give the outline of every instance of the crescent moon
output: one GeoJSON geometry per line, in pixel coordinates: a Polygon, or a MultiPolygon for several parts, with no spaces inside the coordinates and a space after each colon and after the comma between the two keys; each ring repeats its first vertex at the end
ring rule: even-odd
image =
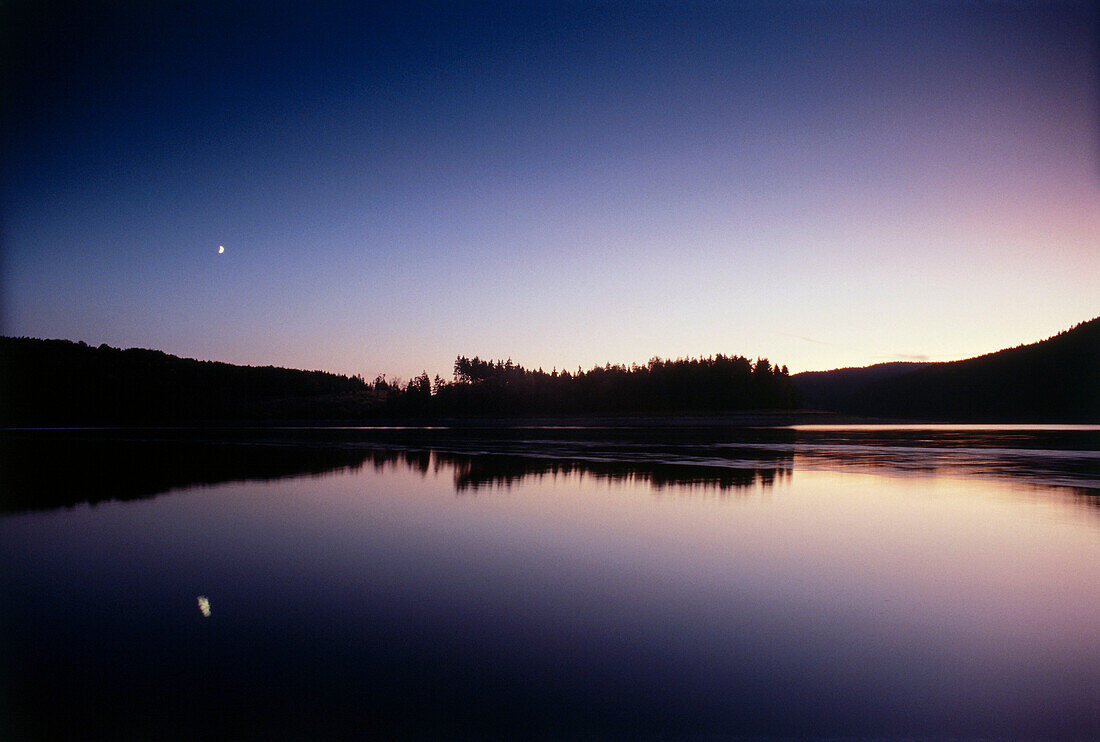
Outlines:
{"type": "Polygon", "coordinates": [[[218,253],[221,254],[222,254],[226,251],[225,250],[224,246],[220,245],[219,245],[218,249],[218,253]]]}

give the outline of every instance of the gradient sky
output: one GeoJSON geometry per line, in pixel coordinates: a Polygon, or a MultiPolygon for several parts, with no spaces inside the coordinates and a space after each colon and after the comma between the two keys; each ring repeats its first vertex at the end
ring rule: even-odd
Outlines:
{"type": "Polygon", "coordinates": [[[2,216],[3,333],[152,348],[203,359],[408,377],[423,370],[449,378],[455,355],[508,358],[529,367],[566,367],[718,353],[764,356],[798,371],[898,360],[960,358],[1040,339],[1100,314],[1100,8],[1097,3],[434,3],[191,2],[6,3],[2,216]]]}

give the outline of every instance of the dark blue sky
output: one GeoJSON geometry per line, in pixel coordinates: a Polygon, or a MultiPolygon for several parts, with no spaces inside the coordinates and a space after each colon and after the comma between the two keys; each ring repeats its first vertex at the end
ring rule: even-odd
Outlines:
{"type": "Polygon", "coordinates": [[[188,3],[8,4],[3,211],[4,333],[160,348],[180,355],[361,373],[448,373],[455,354],[509,357],[527,366],[568,366],[720,352],[764,355],[799,370],[910,357],[956,358],[1040,338],[1100,313],[1100,156],[1096,3],[486,3],[188,3]]]}

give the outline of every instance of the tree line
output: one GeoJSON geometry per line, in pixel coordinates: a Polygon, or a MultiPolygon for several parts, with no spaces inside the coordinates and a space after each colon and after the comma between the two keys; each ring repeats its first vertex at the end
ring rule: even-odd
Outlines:
{"type": "Polygon", "coordinates": [[[425,372],[406,383],[393,384],[379,376],[371,387],[382,398],[385,410],[402,414],[459,416],[476,415],[533,415],[721,412],[761,409],[790,409],[797,406],[797,395],[786,366],[776,366],[762,358],[752,362],[747,357],[719,355],[702,358],[668,360],[654,357],[645,365],[597,365],[587,371],[528,369],[507,360],[485,360],[460,356],[455,361],[452,380],[429,379],[425,372]]]}

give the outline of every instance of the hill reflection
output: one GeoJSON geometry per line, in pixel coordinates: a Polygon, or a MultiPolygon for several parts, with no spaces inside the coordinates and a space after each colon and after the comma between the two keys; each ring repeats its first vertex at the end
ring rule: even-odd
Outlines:
{"type": "Polygon", "coordinates": [[[43,439],[5,439],[0,450],[0,510],[7,512],[61,507],[112,500],[131,500],[151,497],[176,489],[229,482],[273,480],[291,476],[321,475],[360,468],[367,458],[367,451],[333,447],[274,445],[251,445],[236,443],[169,440],[67,439],[51,437],[43,439]]]}
{"type": "Polygon", "coordinates": [[[7,431],[0,434],[0,513],[149,497],[175,489],[231,482],[336,474],[370,466],[451,477],[455,494],[510,488],[525,481],[576,477],[600,483],[641,485],[658,492],[726,494],[755,487],[769,488],[788,479],[794,470],[853,471],[896,477],[950,476],[1000,480],[1017,487],[1070,489],[1089,508],[1100,508],[1100,429],[1035,431],[1008,428],[992,430],[872,429],[809,429],[701,427],[662,428],[488,427],[480,428],[353,428],[194,430],[7,431]]]}
{"type": "Polygon", "coordinates": [[[0,455],[0,512],[13,512],[153,497],[172,490],[232,482],[272,480],[300,476],[320,476],[357,470],[368,464],[376,469],[405,468],[423,474],[451,471],[455,494],[510,487],[526,480],[576,476],[603,482],[641,484],[659,491],[674,487],[706,492],[725,493],[758,485],[769,487],[789,474],[792,458],[791,452],[756,452],[752,460],[693,456],[689,453],[621,450],[611,446],[526,446],[521,453],[483,450],[463,451],[428,448],[416,449],[346,444],[301,444],[212,440],[137,440],[114,438],[69,438],[54,436],[5,439],[0,455]]]}

